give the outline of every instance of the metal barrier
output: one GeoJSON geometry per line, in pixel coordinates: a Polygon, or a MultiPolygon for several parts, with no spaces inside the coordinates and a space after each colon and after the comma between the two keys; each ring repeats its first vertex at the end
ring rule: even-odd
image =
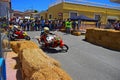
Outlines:
{"type": "Polygon", "coordinates": [[[0,80],[6,80],[6,70],[5,59],[4,58],[0,58],[0,80]]]}
{"type": "Polygon", "coordinates": [[[5,61],[7,53],[8,52],[10,51],[10,43],[7,36],[3,30],[2,32],[0,27],[0,80],[6,80],[6,68],[5,61]],[[6,41],[8,42],[5,42],[6,41]]]}

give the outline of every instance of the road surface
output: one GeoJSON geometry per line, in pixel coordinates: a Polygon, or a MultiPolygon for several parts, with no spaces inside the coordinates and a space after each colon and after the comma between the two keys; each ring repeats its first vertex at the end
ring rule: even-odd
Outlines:
{"type": "MultiPolygon", "coordinates": [[[[69,46],[69,51],[65,53],[64,53],[59,50],[60,48],[48,50],[49,51],[45,51],[47,55],[48,55],[59,61],[61,63],[61,67],[71,76],[73,80],[120,80],[120,52],[107,49],[100,46],[94,45],[90,43],[83,40],[86,37],[84,36],[75,36],[68,34],[67,36],[65,33],[59,32],[54,32],[60,35],[63,39],[65,43],[69,46]]],[[[39,36],[40,32],[38,31],[30,31],[27,33],[31,36],[32,40],[38,44],[34,38],[35,36],[39,36]]]]}

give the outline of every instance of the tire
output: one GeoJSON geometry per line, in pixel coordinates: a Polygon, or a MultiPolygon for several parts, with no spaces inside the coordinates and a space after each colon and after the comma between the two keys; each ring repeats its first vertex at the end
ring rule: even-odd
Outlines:
{"type": "Polygon", "coordinates": [[[28,40],[32,39],[28,36],[25,36],[26,41],[27,40],[28,40]]]}
{"type": "Polygon", "coordinates": [[[39,43],[40,47],[41,48],[45,48],[45,43],[42,39],[39,43]]]}
{"type": "Polygon", "coordinates": [[[9,35],[10,42],[11,41],[15,41],[15,36],[11,35],[9,35]]]}
{"type": "Polygon", "coordinates": [[[63,49],[61,50],[67,52],[69,48],[65,43],[63,47],[60,47],[63,49]]]}

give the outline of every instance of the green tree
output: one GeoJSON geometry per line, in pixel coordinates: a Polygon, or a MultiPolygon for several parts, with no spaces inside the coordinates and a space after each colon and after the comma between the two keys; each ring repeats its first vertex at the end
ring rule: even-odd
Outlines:
{"type": "Polygon", "coordinates": [[[38,13],[38,11],[36,10],[33,11],[36,13],[38,13]]]}

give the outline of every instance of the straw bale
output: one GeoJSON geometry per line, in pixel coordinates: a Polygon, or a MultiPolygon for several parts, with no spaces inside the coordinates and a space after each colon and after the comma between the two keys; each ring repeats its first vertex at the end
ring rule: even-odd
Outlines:
{"type": "Polygon", "coordinates": [[[2,48],[8,48],[9,42],[7,39],[4,39],[2,42],[2,48]]]}
{"type": "Polygon", "coordinates": [[[12,49],[15,53],[18,53],[19,50],[17,45],[18,41],[10,41],[10,45],[12,49]]]}
{"type": "Polygon", "coordinates": [[[70,76],[64,71],[61,69],[60,68],[60,63],[52,58],[51,58],[48,56],[40,49],[38,47],[34,42],[30,41],[13,41],[15,42],[11,42],[12,48],[14,48],[13,50],[18,53],[20,60],[21,64],[21,68],[22,76],[23,80],[71,80],[70,76]]]}
{"type": "Polygon", "coordinates": [[[120,31],[115,30],[111,29],[100,29],[96,28],[94,29],[87,29],[87,31],[85,37],[86,40],[92,43],[100,45],[104,47],[105,47],[116,50],[120,50],[120,46],[119,48],[120,44],[120,36],[119,38],[120,34],[120,31]]]}
{"type": "Polygon", "coordinates": [[[22,67],[24,74],[28,77],[30,77],[32,74],[40,69],[44,69],[45,67],[54,65],[55,67],[57,65],[58,67],[59,63],[57,61],[53,62],[53,59],[52,61],[50,57],[49,60],[47,56],[47,58],[42,55],[44,54],[39,53],[39,49],[24,49],[22,53],[22,67]]]}
{"type": "Polygon", "coordinates": [[[72,34],[78,36],[82,35],[81,34],[81,32],[75,31],[73,31],[72,34]]]}
{"type": "Polygon", "coordinates": [[[17,43],[17,45],[19,49],[19,51],[23,51],[21,50],[26,49],[31,48],[29,49],[36,48],[40,48],[37,46],[38,45],[31,41],[22,41],[24,42],[17,43]]]}
{"type": "Polygon", "coordinates": [[[59,30],[62,32],[65,32],[67,30],[63,28],[59,30]]]}
{"type": "Polygon", "coordinates": [[[39,71],[34,73],[29,80],[72,80],[68,74],[66,72],[59,68],[55,66],[54,66],[40,70],[39,71]]]}
{"type": "Polygon", "coordinates": [[[36,45],[38,44],[35,44],[35,43],[31,41],[22,40],[20,41],[12,41],[10,42],[11,46],[11,48],[12,48],[14,52],[19,53],[19,51],[20,51],[27,48],[40,48],[36,45]]]}

